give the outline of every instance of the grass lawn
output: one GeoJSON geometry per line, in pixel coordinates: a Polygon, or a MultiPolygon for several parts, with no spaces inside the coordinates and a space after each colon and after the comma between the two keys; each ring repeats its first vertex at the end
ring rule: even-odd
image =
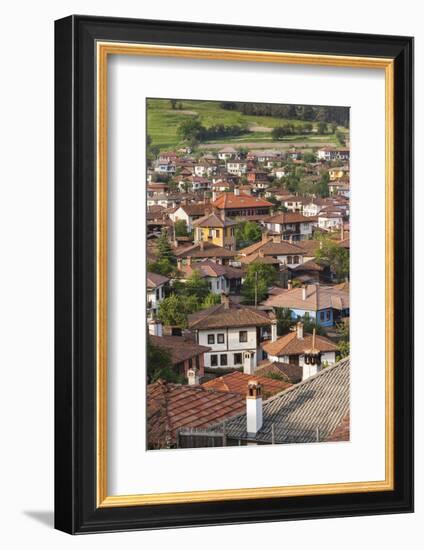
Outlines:
{"type": "MultiPolygon", "coordinates": [[[[246,124],[248,126],[255,126],[272,129],[285,123],[299,124],[306,121],[264,116],[244,115],[239,112],[222,109],[217,101],[197,101],[191,100],[181,101],[181,109],[173,110],[169,100],[159,99],[148,99],[147,104],[147,125],[148,133],[151,138],[153,146],[157,146],[160,150],[173,149],[183,145],[178,138],[177,129],[180,123],[188,117],[199,116],[203,125],[207,127],[218,124],[222,124],[226,126],[246,124]]],[[[251,132],[233,138],[227,137],[209,143],[235,143],[251,142],[271,144],[273,140],[269,131],[258,131],[253,128],[251,132]]],[[[316,141],[338,144],[337,140],[333,134],[327,134],[323,136],[315,135],[295,135],[284,138],[281,142],[308,142],[312,143],[316,141]]]]}

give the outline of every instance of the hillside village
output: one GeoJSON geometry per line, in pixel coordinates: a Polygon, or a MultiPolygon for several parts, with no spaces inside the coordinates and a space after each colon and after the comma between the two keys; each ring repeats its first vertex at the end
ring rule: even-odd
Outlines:
{"type": "MultiPolygon", "coordinates": [[[[147,436],[149,449],[349,440],[349,145],[347,128],[327,121],[274,125],[270,132],[257,124],[243,130],[209,127],[199,135],[199,119],[187,114],[190,124],[178,126],[180,141],[171,148],[160,148],[149,135],[147,142],[147,312],[148,335],[147,384],[147,436]]],[[[166,100],[170,112],[179,108],[177,100],[166,100]]]]}

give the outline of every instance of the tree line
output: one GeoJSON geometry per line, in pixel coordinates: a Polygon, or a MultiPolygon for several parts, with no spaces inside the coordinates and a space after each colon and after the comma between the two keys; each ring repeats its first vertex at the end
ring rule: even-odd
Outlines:
{"type": "Polygon", "coordinates": [[[180,139],[190,143],[201,142],[209,140],[218,139],[224,137],[235,137],[244,134],[248,132],[246,125],[225,125],[221,124],[213,125],[209,127],[205,127],[197,117],[192,119],[188,119],[184,121],[178,126],[177,133],[180,139]]]}
{"type": "Polygon", "coordinates": [[[325,122],[329,123],[333,122],[342,126],[348,127],[349,123],[349,108],[336,106],[321,106],[299,105],[284,104],[258,103],[228,102],[220,102],[221,108],[240,112],[247,115],[266,116],[270,116],[279,118],[296,119],[314,122],[325,122]]]}

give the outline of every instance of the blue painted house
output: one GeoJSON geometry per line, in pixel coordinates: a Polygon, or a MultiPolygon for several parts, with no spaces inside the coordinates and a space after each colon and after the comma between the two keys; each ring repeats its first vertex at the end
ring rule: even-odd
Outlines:
{"type": "Polygon", "coordinates": [[[349,316],[349,291],[347,285],[331,285],[309,284],[298,288],[278,289],[272,289],[269,298],[262,304],[276,308],[285,308],[290,310],[293,319],[305,316],[315,320],[319,324],[324,327],[329,327],[333,326],[342,319],[349,316]]]}

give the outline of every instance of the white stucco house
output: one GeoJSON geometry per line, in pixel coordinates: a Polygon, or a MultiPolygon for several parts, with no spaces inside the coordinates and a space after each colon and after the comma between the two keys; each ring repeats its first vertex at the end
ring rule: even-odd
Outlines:
{"type": "Polygon", "coordinates": [[[227,296],[222,295],[222,303],[188,316],[188,328],[195,333],[197,343],[211,348],[205,355],[205,367],[223,367],[237,368],[242,367],[247,374],[253,374],[257,364],[264,356],[261,345],[264,341],[276,339],[276,317],[271,313],[230,303],[227,296]]]}
{"type": "Polygon", "coordinates": [[[305,334],[303,328],[303,324],[298,322],[294,331],[282,336],[275,341],[266,342],[261,345],[270,362],[279,362],[297,365],[302,367],[302,379],[304,380],[317,373],[325,367],[336,363],[336,355],[337,347],[335,343],[325,337],[312,334],[305,334]]]}

